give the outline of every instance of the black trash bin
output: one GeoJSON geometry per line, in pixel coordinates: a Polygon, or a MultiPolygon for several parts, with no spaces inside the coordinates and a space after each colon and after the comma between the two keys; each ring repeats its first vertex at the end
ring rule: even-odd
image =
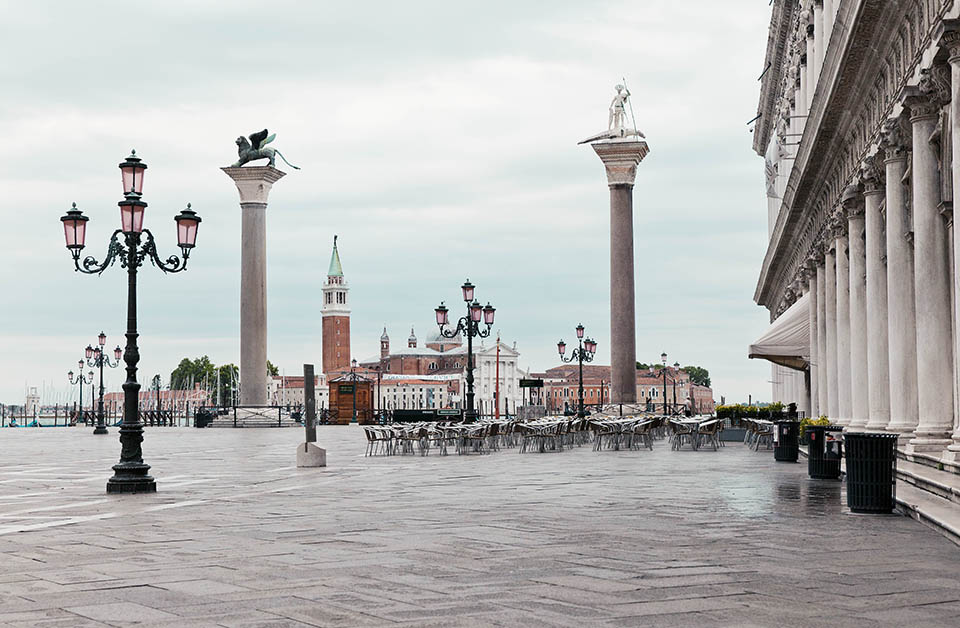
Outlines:
{"type": "Polygon", "coordinates": [[[890,513],[894,509],[896,490],[896,450],[898,435],[882,433],[848,433],[843,434],[846,453],[847,504],[851,511],[858,513],[890,513]]]}
{"type": "Polygon", "coordinates": [[[799,421],[784,420],[776,422],[774,426],[774,456],[776,461],[798,462],[799,452],[799,421]]]}
{"type": "Polygon", "coordinates": [[[808,436],[808,476],[815,479],[839,479],[841,467],[842,449],[842,439],[840,435],[843,428],[839,426],[811,425],[805,429],[808,436]]]}
{"type": "Polygon", "coordinates": [[[213,413],[208,408],[202,408],[197,410],[194,416],[194,426],[197,428],[203,428],[210,424],[213,421],[214,417],[213,413]]]}

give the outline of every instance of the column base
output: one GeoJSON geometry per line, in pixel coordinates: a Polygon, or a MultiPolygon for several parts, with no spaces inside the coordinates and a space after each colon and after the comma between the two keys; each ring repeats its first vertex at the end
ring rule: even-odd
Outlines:
{"type": "Polygon", "coordinates": [[[867,421],[860,421],[854,420],[845,426],[845,429],[860,431],[867,431],[867,421]]]}
{"type": "Polygon", "coordinates": [[[905,450],[907,454],[924,453],[938,453],[942,452],[952,444],[952,440],[945,438],[933,438],[926,436],[921,437],[917,436],[908,442],[905,450]]]}
{"type": "Polygon", "coordinates": [[[949,462],[957,465],[960,461],[960,439],[955,438],[952,444],[948,446],[941,457],[944,462],[949,462]]]}
{"type": "Polygon", "coordinates": [[[99,425],[94,429],[93,434],[104,435],[102,434],[107,434],[109,433],[106,427],[107,426],[101,426],[99,425]]]}
{"type": "Polygon", "coordinates": [[[297,447],[297,468],[308,467],[326,467],[326,450],[317,446],[313,443],[304,443],[297,447]]]}
{"type": "Polygon", "coordinates": [[[106,487],[108,494],[119,493],[149,493],[156,492],[156,480],[146,473],[151,467],[144,463],[121,463],[113,466],[115,475],[108,480],[106,487]]]}

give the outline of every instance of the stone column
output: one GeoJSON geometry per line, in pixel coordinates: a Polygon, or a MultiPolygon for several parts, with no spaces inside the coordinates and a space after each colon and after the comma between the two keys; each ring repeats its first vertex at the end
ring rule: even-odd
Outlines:
{"type": "Polygon", "coordinates": [[[823,42],[824,57],[828,49],[831,36],[835,19],[835,4],[834,0],[823,0],[823,17],[824,29],[823,34],[824,44],[823,42]]]}
{"type": "Polygon", "coordinates": [[[912,132],[912,174],[917,351],[918,359],[917,368],[919,419],[915,437],[908,445],[909,452],[939,452],[951,443],[949,436],[953,428],[953,369],[951,291],[947,231],[939,210],[940,194],[937,151],[930,141],[936,128],[940,106],[924,93],[915,90],[907,98],[905,104],[910,108],[912,132]]]}
{"type": "Polygon", "coordinates": [[[591,144],[605,166],[610,192],[610,281],[611,291],[610,304],[611,326],[611,403],[636,403],[636,358],[633,214],[632,199],[637,166],[649,152],[647,142],[628,140],[604,140],[591,144]]]}
{"type": "Polygon", "coordinates": [[[864,429],[869,417],[869,404],[867,358],[867,313],[866,290],[866,266],[864,200],[858,183],[848,186],[844,193],[844,208],[847,214],[848,226],[849,274],[849,325],[850,347],[851,419],[848,427],[852,429],[864,429]]]}
{"type": "Polygon", "coordinates": [[[917,359],[913,248],[910,243],[911,229],[905,201],[904,179],[909,141],[899,119],[891,119],[883,127],[881,144],[885,152],[886,236],[890,404],[890,421],[886,430],[899,433],[905,438],[912,436],[918,421],[917,382],[917,359]]]}
{"type": "Polygon", "coordinates": [[[869,414],[866,430],[885,430],[890,420],[890,398],[887,295],[886,243],[881,205],[885,191],[882,173],[876,164],[875,157],[866,158],[860,173],[864,184],[866,251],[867,347],[866,363],[868,374],[869,414]]]}
{"type": "Polygon", "coordinates": [[[806,275],[808,286],[808,300],[809,310],[808,315],[810,334],[809,365],[809,400],[810,416],[815,418],[819,416],[820,411],[819,402],[818,373],[819,355],[817,314],[818,310],[818,293],[816,263],[812,258],[807,262],[806,275]]]}
{"type": "Polygon", "coordinates": [[[837,320],[837,272],[835,239],[828,239],[825,260],[825,317],[826,345],[828,416],[832,421],[838,421],[840,416],[838,385],[837,320]]]}
{"type": "Polygon", "coordinates": [[[836,424],[848,426],[852,418],[851,333],[850,318],[849,267],[847,228],[845,213],[840,207],[835,214],[833,226],[835,239],[836,281],[836,324],[837,370],[835,376],[838,392],[838,412],[836,424]]]}
{"type": "Polygon", "coordinates": [[[267,405],[267,313],[266,288],[266,211],[270,189],[286,173],[269,166],[231,167],[221,169],[235,182],[239,193],[242,218],[241,233],[241,270],[240,321],[240,405],[267,405]]]}
{"type": "MultiPolygon", "coordinates": [[[[960,136],[960,30],[949,30],[941,36],[940,45],[949,51],[949,60],[951,83],[950,121],[952,156],[951,173],[954,195],[960,188],[960,136]]],[[[960,307],[955,301],[960,298],[960,268],[957,263],[960,258],[960,239],[953,230],[953,259],[954,329],[955,336],[960,333],[960,307]]],[[[960,461],[960,408],[955,408],[955,413],[952,437],[952,442],[945,453],[944,458],[954,462],[960,461]]],[[[955,337],[954,364],[955,390],[960,388],[960,338],[955,337]]],[[[953,22],[952,27],[956,28],[959,24],[953,22]]]]}
{"type": "Polygon", "coordinates": [[[807,36],[806,40],[807,62],[807,110],[809,111],[812,107],[813,100],[817,84],[817,72],[815,42],[815,25],[808,21],[806,27],[807,36]]]}
{"type": "Polygon", "coordinates": [[[828,380],[830,363],[827,350],[826,297],[826,285],[825,262],[823,252],[823,246],[822,242],[815,245],[815,254],[817,293],[817,354],[818,358],[817,369],[818,407],[819,415],[829,415],[829,389],[828,380]]]}
{"type": "Polygon", "coordinates": [[[825,44],[823,5],[823,0],[814,0],[814,25],[815,73],[816,85],[822,72],[825,44]]]}

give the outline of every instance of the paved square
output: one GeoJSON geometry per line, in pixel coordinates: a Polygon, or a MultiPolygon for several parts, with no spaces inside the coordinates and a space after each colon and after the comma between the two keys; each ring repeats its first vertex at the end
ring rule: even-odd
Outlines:
{"type": "Polygon", "coordinates": [[[0,439],[0,626],[369,626],[862,626],[893,625],[956,626],[960,608],[959,547],[905,516],[856,516],[845,511],[840,483],[808,480],[805,464],[775,463],[770,452],[755,453],[735,443],[720,451],[674,452],[661,440],[652,451],[593,452],[589,446],[560,453],[519,455],[514,448],[483,456],[365,457],[362,430],[352,426],[319,428],[319,441],[329,451],[327,469],[296,469],[295,450],[303,431],[291,429],[208,430],[148,428],[143,452],[159,484],[155,495],[106,496],[105,483],[120,451],[116,433],[99,438],[81,429],[1,430],[0,439]]]}

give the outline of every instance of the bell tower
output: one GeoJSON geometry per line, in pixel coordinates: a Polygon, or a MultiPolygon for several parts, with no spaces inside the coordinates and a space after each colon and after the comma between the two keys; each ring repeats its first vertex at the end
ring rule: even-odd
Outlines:
{"type": "Polygon", "coordinates": [[[344,277],[337,245],[337,236],[334,236],[334,243],[326,281],[323,285],[322,326],[322,366],[324,374],[348,370],[351,363],[349,287],[344,277]]]}
{"type": "Polygon", "coordinates": [[[389,356],[390,350],[390,342],[386,327],[384,327],[383,333],[380,339],[380,355],[381,359],[385,359],[389,356]]]}

